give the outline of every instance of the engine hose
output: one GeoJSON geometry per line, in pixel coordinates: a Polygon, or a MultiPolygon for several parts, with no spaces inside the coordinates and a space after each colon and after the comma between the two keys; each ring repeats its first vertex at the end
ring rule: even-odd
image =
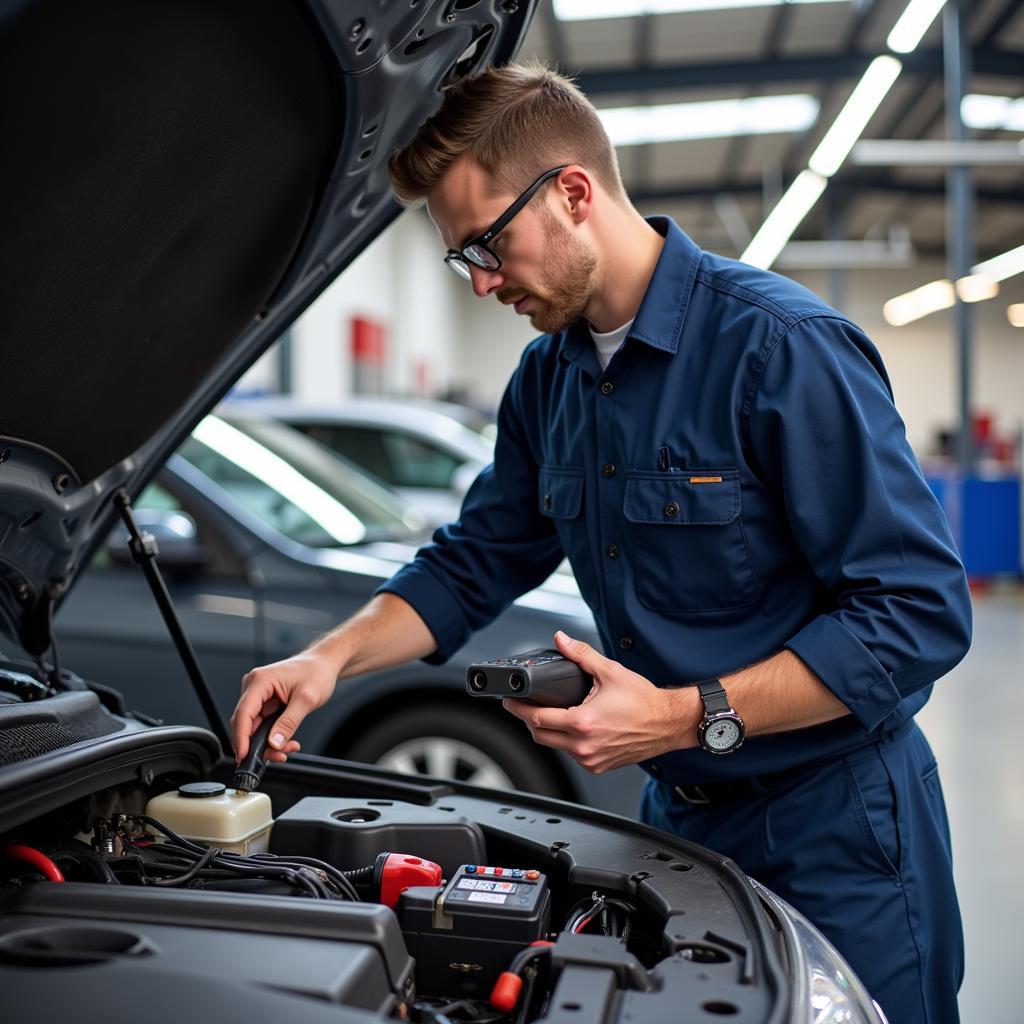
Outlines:
{"type": "Polygon", "coordinates": [[[95,879],[106,884],[121,885],[120,881],[105,858],[86,844],[72,840],[48,844],[41,849],[56,862],[70,864],[89,870],[95,879]]]}
{"type": "Polygon", "coordinates": [[[64,882],[64,877],[58,866],[47,856],[33,847],[22,844],[8,843],[3,849],[4,856],[12,860],[22,861],[31,865],[34,870],[44,875],[47,880],[55,882],[64,882]]]}

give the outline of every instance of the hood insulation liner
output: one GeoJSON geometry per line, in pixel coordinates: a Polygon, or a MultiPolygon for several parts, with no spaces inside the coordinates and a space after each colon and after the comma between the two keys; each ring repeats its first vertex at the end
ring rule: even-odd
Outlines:
{"type": "Polygon", "coordinates": [[[340,139],[340,104],[329,56],[301,6],[279,0],[52,0],[25,4],[4,29],[0,46],[0,95],[4,95],[0,303],[4,321],[2,369],[7,384],[0,434],[45,446],[62,457],[84,483],[137,450],[176,411],[243,330],[261,313],[299,246],[340,139]]]}

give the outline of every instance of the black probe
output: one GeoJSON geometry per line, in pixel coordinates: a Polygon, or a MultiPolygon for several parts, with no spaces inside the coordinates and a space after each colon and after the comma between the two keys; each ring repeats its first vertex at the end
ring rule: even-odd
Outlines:
{"type": "Polygon", "coordinates": [[[268,743],[270,733],[284,709],[283,707],[264,720],[250,739],[250,747],[245,759],[237,764],[233,778],[232,786],[237,792],[248,793],[258,789],[267,764],[262,755],[268,743]]]}

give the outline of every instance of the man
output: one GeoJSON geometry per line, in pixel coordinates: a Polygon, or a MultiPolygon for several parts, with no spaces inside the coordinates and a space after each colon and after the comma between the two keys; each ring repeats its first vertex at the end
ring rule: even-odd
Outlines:
{"type": "Polygon", "coordinates": [[[592,107],[571,83],[541,68],[507,67],[462,83],[390,165],[396,195],[407,205],[424,200],[455,268],[482,298],[492,295],[546,333],[527,348],[502,401],[495,461],[468,493],[462,513],[355,617],[296,657],[249,673],[232,723],[240,758],[262,716],[285,703],[269,756],[280,761],[298,747],[293,734],[306,713],[328,701],[337,681],[419,657],[441,662],[520,594],[539,584],[567,553],[611,659],[559,633],[557,648],[593,675],[596,684],[584,705],[563,711],[506,701],[539,743],[561,749],[594,773],[637,762],[650,773],[641,810],[644,820],[722,851],[809,916],[845,954],[894,1023],[954,1021],[963,950],[944,807],[931,751],[913,721],[934,680],[962,659],[969,643],[970,609],[965,577],[943,519],[907,444],[878,353],[855,325],[789,280],[700,251],[670,220],[641,218],[623,191],[613,150],[592,107]]]}

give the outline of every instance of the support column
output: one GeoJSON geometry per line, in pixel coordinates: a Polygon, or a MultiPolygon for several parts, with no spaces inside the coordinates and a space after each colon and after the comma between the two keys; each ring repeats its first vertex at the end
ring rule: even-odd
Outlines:
{"type": "MultiPolygon", "coordinates": [[[[843,213],[843,202],[834,189],[825,191],[825,236],[828,242],[845,242],[845,227],[843,213]]],[[[833,262],[827,269],[827,300],[834,309],[843,312],[846,301],[846,289],[847,275],[845,267],[833,262]]]]}
{"type": "MultiPolygon", "coordinates": [[[[967,136],[961,114],[961,104],[969,78],[971,56],[967,20],[969,0],[948,0],[943,11],[943,42],[947,138],[951,141],[963,141],[967,136]]],[[[947,170],[947,260],[949,277],[954,282],[969,274],[974,261],[973,216],[973,172],[969,165],[955,165],[947,170]]],[[[962,466],[970,466],[975,459],[971,427],[972,368],[972,326],[971,307],[956,296],[954,315],[958,360],[958,401],[959,419],[956,450],[957,461],[962,466]]]]}

